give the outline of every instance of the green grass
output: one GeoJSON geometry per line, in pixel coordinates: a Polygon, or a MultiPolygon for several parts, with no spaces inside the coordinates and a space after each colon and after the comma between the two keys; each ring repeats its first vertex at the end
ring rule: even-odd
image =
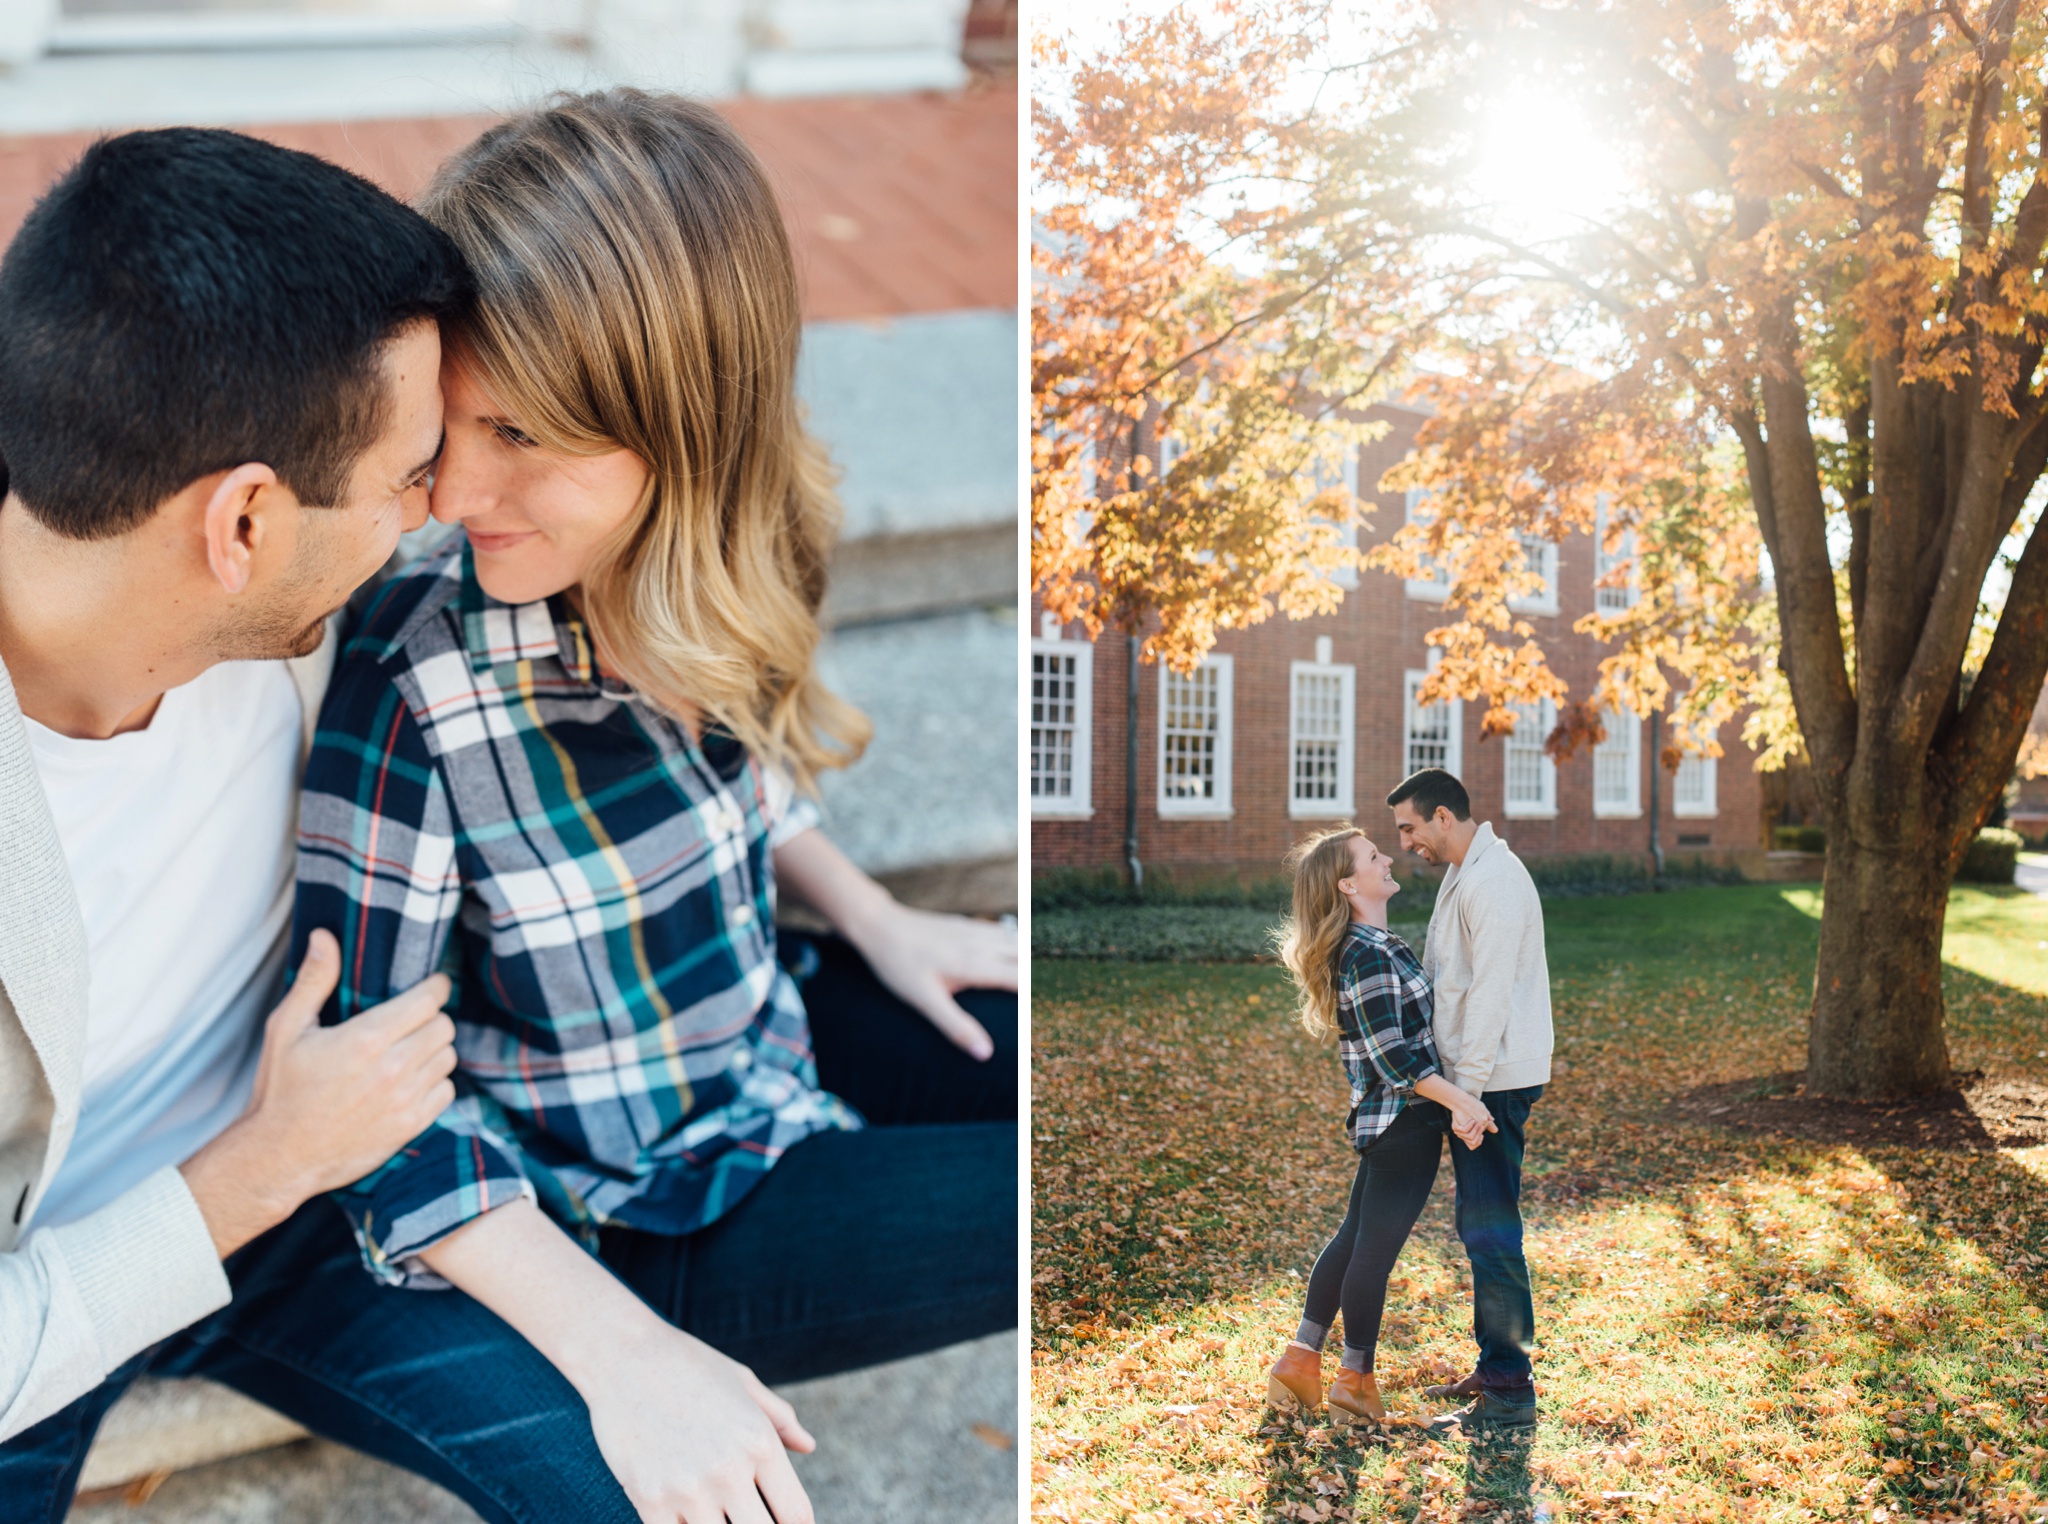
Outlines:
{"type": "MultiPolygon", "coordinates": [[[[1762,1139],[1671,1122],[1665,1099],[1680,1088],[1799,1068],[1818,926],[1812,890],[1759,885],[1545,905],[1559,1047],[1554,1082],[1531,1122],[1527,1209],[1545,1420],[1531,1448],[1487,1451],[1427,1442],[1410,1428],[1364,1441],[1274,1419],[1262,1404],[1263,1373],[1298,1316],[1301,1279],[1340,1213],[1354,1163],[1337,1132],[1345,1098],[1334,1058],[1298,1032],[1279,970],[1264,965],[1046,961],[1034,964],[1034,1515],[1067,1521],[1621,1519],[1764,1519],[2048,1519],[2048,1189],[2048,1148],[1969,1156],[1762,1139]]],[[[1945,985],[1957,1067],[2048,1076],[2048,900],[1965,887],[1951,901],[1945,985]]],[[[1397,1413],[1421,1414],[1420,1384],[1470,1363],[1469,1303],[1445,1175],[1399,1266],[1381,1346],[1381,1380],[1397,1413]]]]}

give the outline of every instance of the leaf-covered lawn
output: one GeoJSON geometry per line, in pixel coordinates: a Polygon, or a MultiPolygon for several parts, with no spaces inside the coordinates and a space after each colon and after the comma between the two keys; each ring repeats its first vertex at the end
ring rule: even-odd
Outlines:
{"type": "MultiPolygon", "coordinates": [[[[2048,1520],[2048,1148],[1964,1155],[1791,1142],[1670,1121],[1666,1098],[1696,1085],[1799,1068],[1818,921],[1813,891],[1759,885],[1545,905],[1559,1045],[1553,1085],[1532,1115],[1525,1210],[1538,1316],[1536,1367],[1544,1418],[1531,1447],[1442,1445],[1404,1428],[1366,1442],[1275,1419],[1263,1406],[1263,1372],[1299,1317],[1302,1277],[1340,1216],[1354,1161],[1337,1130],[1346,1102],[1336,1059],[1298,1032],[1279,971],[1261,966],[1037,962],[1033,998],[1033,1508],[1037,1518],[1069,1520],[1948,1519],[2048,1520]]],[[[1958,1069],[2048,1076],[2048,898],[1959,887],[1950,912],[1950,1042],[1958,1069]]],[[[1435,1195],[1399,1265],[1377,1365],[1396,1414],[1427,1414],[1420,1385],[1470,1368],[1469,1304],[1446,1159],[1435,1195]]]]}

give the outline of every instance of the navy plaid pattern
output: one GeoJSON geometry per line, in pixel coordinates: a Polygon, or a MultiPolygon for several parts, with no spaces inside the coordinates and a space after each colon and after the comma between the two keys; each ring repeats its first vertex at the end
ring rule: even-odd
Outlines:
{"type": "Polygon", "coordinates": [[[454,980],[458,1098],[438,1121],[380,1169],[340,1193],[372,1273],[395,1284],[441,1285],[416,1254],[490,1208],[527,1195],[593,1248],[598,1227],[615,1223],[664,1235],[694,1232],[730,1210],[790,1146],[820,1130],[860,1126],[856,1112],[819,1088],[802,997],[776,959],[772,848],[819,823],[789,780],[716,730],[697,741],[686,728],[597,670],[586,628],[563,598],[509,607],[483,593],[462,539],[383,590],[344,649],[318,725],[302,802],[294,967],[312,929],[325,926],[341,941],[343,978],[323,1020],[346,1020],[440,969],[454,980]]]}
{"type": "Polygon", "coordinates": [[[1415,1083],[1442,1071],[1432,1029],[1433,1002],[1430,982],[1417,957],[1402,939],[1376,927],[1354,922],[1338,953],[1337,1020],[1340,1056],[1350,1083],[1353,1104],[1346,1126],[1354,1147],[1362,1151],[1389,1127],[1414,1094],[1415,1083]]]}

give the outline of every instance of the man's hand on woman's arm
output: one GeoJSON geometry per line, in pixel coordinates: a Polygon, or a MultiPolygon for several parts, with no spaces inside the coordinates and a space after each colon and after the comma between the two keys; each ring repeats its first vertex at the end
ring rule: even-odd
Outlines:
{"type": "Polygon", "coordinates": [[[821,913],[861,954],[884,985],[932,1022],[950,1041],[977,1059],[989,1059],[994,1049],[986,1031],[953,997],[957,991],[973,988],[1016,990],[1019,982],[1016,928],[904,906],[857,866],[818,829],[800,834],[774,849],[776,879],[800,901],[821,913]]]}
{"type": "Polygon", "coordinates": [[[268,1020],[253,1093],[245,1114],[180,1168],[222,1257],[291,1215],[305,1200],[367,1175],[427,1127],[453,1099],[453,1023],[441,1010],[451,990],[446,976],[435,975],[353,1020],[329,1029],[318,1025],[319,1012],[340,978],[340,950],[330,932],[314,931],[295,982],[268,1020]]]}
{"type": "Polygon", "coordinates": [[[814,1524],[811,1506],[784,1451],[808,1452],[816,1446],[790,1407],[743,1366],[663,1321],[526,1199],[490,1211],[420,1252],[430,1268],[505,1319],[561,1372],[585,1400],[602,1456],[644,1522],[651,1524],[814,1524]]]}

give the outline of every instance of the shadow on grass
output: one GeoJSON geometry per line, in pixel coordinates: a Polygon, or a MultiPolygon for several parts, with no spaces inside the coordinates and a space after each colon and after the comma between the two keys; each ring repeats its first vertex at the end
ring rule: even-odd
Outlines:
{"type": "MultiPolygon", "coordinates": [[[[1788,1137],[1672,1112],[1673,1098],[1710,1084],[1763,1101],[1800,1055],[1818,925],[1772,885],[1546,907],[1558,1008],[1559,1072],[1531,1120],[1528,1219],[1551,1250],[1576,1237],[1584,1254],[1534,1264],[1543,1337],[1571,1327],[1591,1351],[1546,1350],[1570,1406],[1547,1407],[1537,1452],[1608,1474],[1569,1510],[1636,1507],[1627,1456],[1640,1431],[1684,1429],[1685,1402],[1700,1410],[1698,1444],[1677,1446],[1654,1487],[1692,1486],[1713,1499],[1798,1495],[1819,1519],[1849,1505],[1866,1476],[1911,1507],[1972,1507],[2023,1456],[2006,1411],[2033,1445],[2048,1437],[2038,1305],[2048,1293],[2048,1198],[2039,1175],[1992,1145],[1967,1154],[1920,1148],[1918,1135],[1788,1137]],[[1645,1245],[1680,1260],[1650,1277],[1655,1312],[1616,1286],[1645,1245]],[[1714,1370],[1715,1348],[1738,1351],[1744,1370],[1714,1370]]],[[[1055,1366],[1252,1286],[1305,1268],[1339,1215],[1355,1161],[1338,1133],[1345,1102],[1333,1060],[1292,1035],[1283,978],[1271,968],[1067,964],[1038,971],[1040,1093],[1034,1112],[1038,1339],[1055,1366]]],[[[1448,1490],[1463,1486],[1467,1517],[1528,1520],[1558,1481],[1510,1450],[1393,1443],[1383,1457],[1347,1441],[1272,1429],[1254,1469],[1266,1478],[1265,1518],[1299,1520],[1373,1492],[1374,1517],[1413,1518],[1448,1490]]],[[[2032,1058],[2048,1026],[2041,994],[1950,966],[1944,973],[1957,1060],[1999,1073],[2032,1058]]],[[[1429,1322],[1463,1257],[1446,1233],[1448,1180],[1401,1267],[1439,1288],[1407,1308],[1429,1322]]],[[[1388,1335],[1404,1344],[1400,1292],[1390,1301],[1388,1335]]]]}

